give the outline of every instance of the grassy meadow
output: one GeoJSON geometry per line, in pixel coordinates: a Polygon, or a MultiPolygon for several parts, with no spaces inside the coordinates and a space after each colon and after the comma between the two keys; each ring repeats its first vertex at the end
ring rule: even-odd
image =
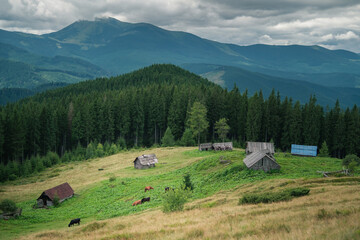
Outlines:
{"type": "Polygon", "coordinates": [[[282,168],[280,172],[267,173],[249,170],[245,167],[242,161],[245,156],[244,150],[236,149],[231,152],[198,152],[196,148],[175,147],[128,151],[104,158],[59,165],[33,176],[0,185],[0,200],[7,198],[15,200],[23,210],[22,216],[15,220],[0,221],[0,239],[7,239],[191,239],[360,239],[360,176],[330,178],[323,178],[317,171],[333,171],[342,169],[341,160],[333,158],[323,158],[299,157],[284,153],[279,153],[274,156],[282,168]],[[187,172],[191,175],[194,190],[183,212],[165,213],[161,212],[162,198],[166,186],[178,188],[187,172]],[[306,187],[310,189],[310,195],[288,201],[269,204],[239,204],[239,199],[245,194],[275,192],[295,187],[306,187]],[[68,181],[77,195],[73,198],[65,201],[58,208],[42,209],[31,208],[44,190],[68,181]],[[149,153],[156,153],[160,163],[154,168],[143,170],[134,170],[133,161],[137,156],[149,153]],[[151,201],[134,207],[130,204],[144,197],[151,197],[151,201]],[[69,228],[67,225],[72,218],[81,218],[81,225],[69,228]],[[145,193],[144,186],[152,185],[155,189],[145,193]],[[219,158],[229,160],[231,164],[221,164],[219,158]]]}

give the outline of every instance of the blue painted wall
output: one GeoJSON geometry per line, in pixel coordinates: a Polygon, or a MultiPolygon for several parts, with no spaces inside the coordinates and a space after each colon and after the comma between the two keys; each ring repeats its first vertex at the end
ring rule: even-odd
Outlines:
{"type": "Polygon", "coordinates": [[[317,156],[317,146],[313,146],[301,145],[292,144],[291,147],[291,154],[307,156],[317,156]]]}

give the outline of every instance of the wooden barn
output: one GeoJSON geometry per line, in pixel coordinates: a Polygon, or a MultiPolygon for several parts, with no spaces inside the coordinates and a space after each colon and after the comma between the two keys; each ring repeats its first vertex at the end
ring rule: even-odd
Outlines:
{"type": "Polygon", "coordinates": [[[214,143],[213,145],[213,149],[217,151],[220,150],[233,150],[233,146],[232,142],[225,142],[223,143],[214,143]]]}
{"type": "Polygon", "coordinates": [[[265,150],[266,151],[260,151],[254,152],[246,156],[246,157],[243,161],[245,164],[249,169],[258,170],[262,170],[266,172],[267,172],[274,169],[280,169],[280,165],[278,164],[273,156],[265,150]]]}
{"type": "Polygon", "coordinates": [[[137,169],[145,169],[153,167],[155,167],[155,163],[158,163],[158,160],[155,154],[150,154],[148,155],[144,155],[137,157],[134,161],[134,167],[137,169]]]}
{"type": "Polygon", "coordinates": [[[200,151],[208,151],[213,149],[213,147],[212,143],[202,143],[201,145],[200,143],[199,150],[200,151]]]}
{"type": "Polygon", "coordinates": [[[317,146],[312,146],[302,145],[292,144],[291,147],[291,153],[292,155],[305,156],[311,156],[316,157],[317,155],[317,146]]]}
{"type": "Polygon", "coordinates": [[[261,151],[262,152],[266,152],[270,154],[268,155],[274,156],[275,152],[274,144],[269,142],[247,142],[246,153],[246,155],[248,155],[255,152],[261,151]]]}
{"type": "Polygon", "coordinates": [[[67,183],[64,183],[55,187],[44,191],[37,200],[37,203],[38,207],[51,206],[53,205],[53,203],[55,196],[58,196],[59,198],[59,202],[63,202],[65,200],[74,196],[74,192],[70,185],[66,182],[67,183]]]}

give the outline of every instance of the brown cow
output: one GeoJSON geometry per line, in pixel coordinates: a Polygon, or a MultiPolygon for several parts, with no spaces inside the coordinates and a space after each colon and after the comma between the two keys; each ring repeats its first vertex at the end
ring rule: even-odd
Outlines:
{"type": "Polygon", "coordinates": [[[146,186],[148,187],[145,187],[145,192],[149,190],[154,189],[154,188],[150,186],[146,186]]]}
{"type": "Polygon", "coordinates": [[[140,200],[135,201],[132,205],[132,206],[136,206],[137,205],[142,204],[142,201],[140,200]]]}

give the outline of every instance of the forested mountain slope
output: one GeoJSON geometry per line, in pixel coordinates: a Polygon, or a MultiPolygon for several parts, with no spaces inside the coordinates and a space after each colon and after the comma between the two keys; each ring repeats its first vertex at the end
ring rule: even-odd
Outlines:
{"type": "MultiPolygon", "coordinates": [[[[288,98],[281,100],[280,95],[273,92],[265,100],[261,91],[251,96],[245,91],[242,95],[237,88],[228,91],[209,81],[173,65],[154,65],[128,74],[111,78],[101,78],[72,85],[59,89],[51,90],[0,108],[0,157],[3,164],[24,162],[33,155],[45,156],[51,151],[60,156],[73,151],[84,159],[86,150],[90,143],[116,143],[126,147],[149,146],[160,143],[165,131],[169,126],[176,141],[179,141],[189,126],[187,120],[196,101],[207,108],[206,120],[210,124],[201,136],[201,141],[216,141],[218,137],[214,128],[215,122],[222,118],[227,118],[230,131],[227,137],[239,146],[248,141],[273,141],[276,147],[283,150],[289,150],[292,143],[321,146],[325,140],[331,155],[341,157],[351,153],[360,153],[360,118],[359,109],[355,106],[342,111],[338,102],[330,109],[325,109],[316,103],[316,97],[311,97],[305,106],[288,98]]],[[[13,174],[22,175],[21,171],[13,174]]]]}

